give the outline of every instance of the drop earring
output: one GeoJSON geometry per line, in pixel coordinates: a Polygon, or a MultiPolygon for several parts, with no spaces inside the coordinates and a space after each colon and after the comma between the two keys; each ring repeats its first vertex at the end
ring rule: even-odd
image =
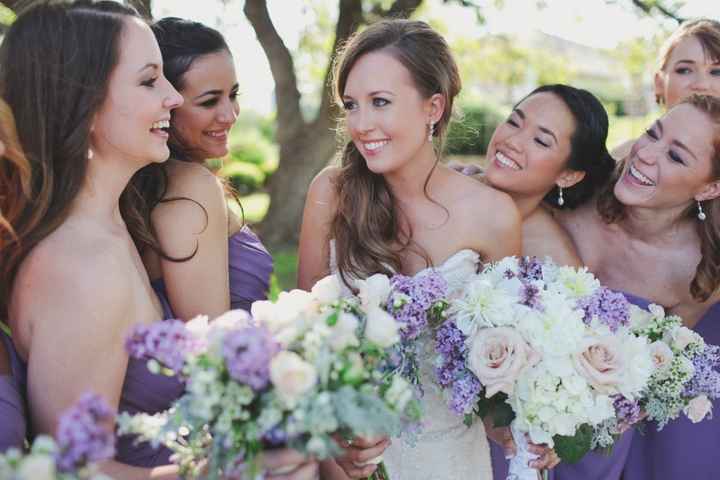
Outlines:
{"type": "Polygon", "coordinates": [[[701,221],[705,221],[706,217],[706,215],[703,210],[700,201],[697,201],[698,211],[697,218],[701,221]]]}
{"type": "Polygon", "coordinates": [[[428,136],[427,138],[429,143],[432,143],[435,130],[435,124],[431,122],[430,124],[429,122],[428,136]]]}
{"type": "Polygon", "coordinates": [[[565,202],[563,196],[563,191],[562,187],[558,187],[559,192],[558,193],[558,197],[557,202],[558,206],[562,207],[563,206],[565,202]]]}
{"type": "Polygon", "coordinates": [[[94,157],[94,153],[92,149],[93,148],[88,148],[87,157],[88,160],[92,159],[94,157]]]}

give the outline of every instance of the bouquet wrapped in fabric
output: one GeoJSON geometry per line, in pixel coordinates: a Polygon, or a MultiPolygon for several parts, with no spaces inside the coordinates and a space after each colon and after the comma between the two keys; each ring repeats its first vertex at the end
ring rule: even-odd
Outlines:
{"type": "Polygon", "coordinates": [[[61,415],[56,434],[56,441],[48,436],[38,436],[34,441],[29,452],[25,455],[19,449],[11,449],[0,457],[0,478],[19,480],[109,480],[109,477],[96,471],[94,463],[113,458],[115,451],[115,438],[111,427],[114,417],[114,413],[101,397],[86,392],[78,402],[61,415]]]}
{"type": "Polygon", "coordinates": [[[171,368],[186,380],[186,392],[169,411],[156,415],[120,416],[121,432],[140,434],[141,438],[165,445],[175,452],[175,458],[183,471],[193,475],[206,467],[208,478],[232,477],[253,478],[261,472],[261,457],[264,450],[287,446],[321,459],[342,453],[332,436],[375,436],[396,434],[418,417],[411,385],[400,376],[387,373],[389,350],[399,339],[397,322],[386,312],[367,311],[355,297],[342,298],[339,280],[333,275],[318,282],[311,292],[296,290],[281,293],[277,302],[262,301],[252,304],[252,317],[242,311],[232,311],[210,322],[204,317],[185,324],[170,321],[136,327],[126,344],[132,356],[151,359],[153,368],[171,368]]]}
{"type": "Polygon", "coordinates": [[[655,370],[650,344],[645,336],[634,334],[630,327],[631,306],[624,296],[601,286],[597,279],[585,269],[562,267],[532,258],[509,257],[487,267],[468,281],[462,295],[451,302],[448,320],[436,331],[437,381],[445,390],[450,408],[470,421],[490,414],[496,426],[510,425],[519,451],[510,464],[510,474],[520,479],[535,479],[538,472],[526,466],[533,457],[527,450],[527,441],[552,446],[563,461],[574,463],[593,448],[610,446],[625,424],[639,420],[639,410],[634,410],[655,370]]]}

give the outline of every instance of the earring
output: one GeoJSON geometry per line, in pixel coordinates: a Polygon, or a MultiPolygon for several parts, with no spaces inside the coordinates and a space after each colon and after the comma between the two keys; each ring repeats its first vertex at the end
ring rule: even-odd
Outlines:
{"type": "Polygon", "coordinates": [[[701,221],[705,221],[706,217],[706,215],[703,210],[700,201],[697,201],[698,211],[697,218],[701,221]]]}
{"type": "Polygon", "coordinates": [[[432,143],[435,129],[435,124],[431,122],[429,125],[428,140],[429,143],[432,143]]]}
{"type": "Polygon", "coordinates": [[[564,204],[563,191],[562,187],[558,187],[559,192],[558,193],[557,205],[562,207],[564,204]]]}
{"type": "Polygon", "coordinates": [[[89,160],[93,158],[94,157],[94,153],[92,149],[93,148],[88,148],[87,159],[89,160]]]}

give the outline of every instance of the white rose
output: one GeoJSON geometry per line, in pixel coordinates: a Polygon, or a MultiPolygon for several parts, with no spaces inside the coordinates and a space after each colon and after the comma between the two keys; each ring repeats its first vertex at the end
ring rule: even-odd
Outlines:
{"type": "Polygon", "coordinates": [[[285,400],[288,404],[293,404],[304,394],[311,390],[317,381],[317,373],[315,367],[309,363],[303,360],[300,356],[293,352],[287,351],[281,351],[271,360],[270,367],[270,378],[280,397],[285,400]]]}
{"type": "Polygon", "coordinates": [[[413,397],[413,390],[410,384],[405,379],[397,375],[393,377],[391,387],[386,391],[385,396],[386,401],[391,405],[395,407],[395,409],[402,412],[413,397]]]}
{"type": "Polygon", "coordinates": [[[400,341],[399,330],[399,326],[395,319],[388,313],[380,307],[376,306],[367,310],[367,314],[365,331],[365,335],[368,340],[383,348],[391,346],[400,341]]]}
{"type": "Polygon", "coordinates": [[[665,342],[661,341],[654,341],[650,346],[650,351],[655,369],[659,370],[663,369],[671,363],[674,356],[673,352],[670,348],[665,342]]]}
{"type": "Polygon", "coordinates": [[[701,339],[698,334],[686,327],[682,326],[673,329],[671,333],[672,342],[672,346],[679,351],[684,350],[689,344],[694,343],[700,343],[701,339]]]}
{"type": "Polygon", "coordinates": [[[312,288],[311,293],[318,301],[325,303],[332,303],[336,301],[340,298],[342,291],[340,280],[336,275],[329,275],[318,281],[312,288]]]}
{"type": "Polygon", "coordinates": [[[375,274],[364,280],[356,280],[355,286],[358,290],[358,297],[360,298],[363,308],[367,309],[379,306],[386,301],[391,291],[390,278],[383,274],[375,274]]]}
{"type": "MultiPolygon", "coordinates": [[[[240,309],[236,309],[234,310],[230,310],[217,317],[213,321],[209,322],[211,326],[228,330],[240,328],[249,325],[251,322],[250,316],[247,311],[240,309]]],[[[203,323],[202,319],[197,319],[197,327],[201,328],[203,323]]]]}
{"type": "Polygon", "coordinates": [[[334,350],[339,351],[351,346],[359,346],[359,341],[356,334],[359,321],[355,315],[343,311],[338,315],[337,322],[331,329],[329,340],[331,348],[334,350]]]}
{"type": "Polygon", "coordinates": [[[712,410],[712,403],[706,395],[699,395],[691,400],[684,409],[684,412],[693,423],[697,423],[704,419],[712,410]]]}
{"type": "Polygon", "coordinates": [[[18,478],[24,480],[54,480],[56,472],[54,459],[50,456],[44,455],[31,455],[22,460],[17,471],[18,478]]]}
{"type": "Polygon", "coordinates": [[[633,304],[630,304],[630,310],[629,308],[630,318],[629,322],[631,330],[637,331],[642,330],[648,326],[649,326],[653,319],[653,315],[647,311],[633,304]]]}
{"type": "Polygon", "coordinates": [[[186,323],[186,327],[195,338],[201,339],[206,338],[208,333],[210,324],[209,321],[209,317],[206,315],[198,315],[186,323]]]}

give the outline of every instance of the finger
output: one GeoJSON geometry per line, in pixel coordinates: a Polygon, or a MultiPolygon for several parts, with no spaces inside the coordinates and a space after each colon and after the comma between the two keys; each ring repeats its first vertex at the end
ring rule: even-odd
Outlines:
{"type": "Polygon", "coordinates": [[[515,445],[514,441],[511,440],[506,442],[502,445],[505,456],[506,459],[510,459],[514,457],[517,453],[516,445],[515,445]]]}
{"type": "Polygon", "coordinates": [[[360,449],[374,447],[378,445],[387,440],[388,440],[388,436],[377,436],[375,437],[357,437],[353,438],[351,443],[353,447],[362,448],[360,449]]]}
{"type": "Polygon", "coordinates": [[[285,448],[286,449],[268,450],[263,453],[263,464],[266,470],[273,470],[288,466],[297,465],[307,462],[307,457],[296,450],[285,448]]]}
{"type": "Polygon", "coordinates": [[[317,462],[311,461],[302,464],[296,468],[289,472],[280,474],[270,474],[265,476],[265,480],[310,480],[318,478],[318,466],[317,462]]]}
{"type": "Polygon", "coordinates": [[[344,460],[342,461],[338,460],[337,462],[341,467],[348,477],[355,479],[362,479],[366,478],[370,476],[374,473],[377,468],[377,466],[373,464],[362,466],[358,466],[353,463],[349,461],[344,460]]]}
{"type": "Polygon", "coordinates": [[[376,446],[371,448],[359,449],[352,447],[348,450],[347,458],[355,463],[362,464],[381,455],[387,448],[390,444],[389,440],[386,440],[376,446]]]}

